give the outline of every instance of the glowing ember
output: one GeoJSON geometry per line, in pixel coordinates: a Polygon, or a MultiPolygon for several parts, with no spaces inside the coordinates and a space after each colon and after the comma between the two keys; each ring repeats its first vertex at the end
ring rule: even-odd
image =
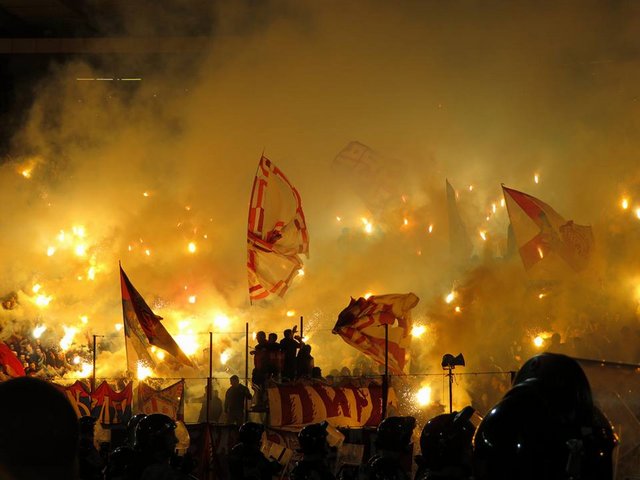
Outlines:
{"type": "Polygon", "coordinates": [[[150,249],[146,249],[145,252],[146,255],[149,256],[151,255],[151,253],[150,249]]]}
{"type": "Polygon", "coordinates": [[[535,336],[533,340],[533,344],[538,348],[542,347],[542,346],[544,343],[544,338],[543,338],[540,336],[535,336]]]}
{"type": "Polygon", "coordinates": [[[506,203],[504,198],[500,200],[500,205],[503,209],[504,208],[506,203]]]}
{"type": "Polygon", "coordinates": [[[299,276],[304,276],[305,274],[305,273],[304,269],[298,269],[297,273],[298,273],[299,276]]]}
{"type": "Polygon", "coordinates": [[[286,316],[289,317],[293,317],[295,314],[296,313],[295,310],[289,310],[286,312],[286,316]]]}
{"type": "Polygon", "coordinates": [[[455,310],[456,313],[461,313],[461,308],[460,306],[456,306],[454,310],[455,310]]]}
{"type": "Polygon", "coordinates": [[[63,326],[64,331],[65,333],[63,337],[60,342],[60,346],[63,351],[67,351],[70,347],[72,345],[75,334],[78,332],[78,328],[63,326]]]}
{"type": "Polygon", "coordinates": [[[418,325],[420,324],[412,326],[411,335],[416,338],[418,338],[424,334],[427,328],[423,325],[418,325]]]}
{"type": "Polygon", "coordinates": [[[487,237],[487,232],[483,230],[482,230],[478,232],[483,241],[486,241],[487,237]]]}
{"type": "Polygon", "coordinates": [[[75,375],[80,378],[87,378],[92,375],[93,369],[92,364],[86,362],[81,364],[81,369],[79,372],[75,372],[75,375]]]}
{"type": "Polygon", "coordinates": [[[138,380],[143,380],[151,376],[153,373],[150,367],[146,366],[142,361],[138,361],[137,368],[137,376],[138,380]]]}
{"type": "Polygon", "coordinates": [[[450,293],[446,295],[445,300],[446,303],[449,304],[455,299],[456,295],[455,291],[451,291],[450,293]]]}
{"type": "Polygon", "coordinates": [[[58,241],[62,243],[63,242],[65,241],[66,237],[64,230],[60,230],[60,231],[57,237],[58,241]]]}
{"type": "Polygon", "coordinates": [[[473,191],[474,187],[473,185],[469,185],[469,186],[468,188],[470,192],[473,191]]]}
{"type": "Polygon", "coordinates": [[[496,204],[494,203],[492,203],[492,212],[495,213],[496,213],[497,209],[496,204]]]}
{"type": "Polygon", "coordinates": [[[191,253],[195,253],[197,249],[195,242],[190,242],[188,245],[188,251],[191,253]]]}
{"type": "Polygon", "coordinates": [[[94,280],[95,278],[95,274],[96,270],[95,267],[91,266],[88,270],[87,274],[87,278],[90,280],[94,280]]]}
{"type": "Polygon", "coordinates": [[[635,210],[635,214],[638,219],[640,219],[640,208],[638,208],[635,210]]]}
{"type": "Polygon", "coordinates": [[[539,182],[539,176],[536,172],[536,174],[534,174],[534,181],[537,185],[539,182]]]}
{"type": "Polygon", "coordinates": [[[114,326],[116,331],[118,331],[118,332],[122,330],[123,326],[124,325],[120,323],[116,323],[114,326]]]}
{"type": "Polygon", "coordinates": [[[49,246],[47,250],[47,256],[52,256],[54,255],[56,250],[55,247],[51,246],[49,246]]]}
{"type": "Polygon", "coordinates": [[[542,259],[544,258],[544,254],[542,249],[539,245],[539,247],[537,247],[537,250],[540,258],[542,259]]]}
{"type": "Polygon", "coordinates": [[[221,364],[225,365],[227,363],[231,356],[232,352],[230,349],[228,349],[223,352],[222,352],[220,356],[220,360],[221,364]]]}
{"type": "Polygon", "coordinates": [[[197,341],[197,337],[192,330],[184,331],[189,322],[180,322],[179,326],[180,330],[180,334],[176,335],[175,338],[176,342],[185,354],[189,356],[194,354],[199,350],[199,345],[197,341]]]}
{"type": "Polygon", "coordinates": [[[35,293],[38,293],[40,291],[41,287],[41,285],[40,284],[36,284],[32,287],[32,291],[35,293]]]}
{"type": "Polygon", "coordinates": [[[196,295],[192,295],[188,297],[188,302],[191,304],[195,304],[197,299],[196,295]]]}
{"type": "Polygon", "coordinates": [[[336,220],[337,222],[341,222],[341,220],[342,220],[340,216],[336,216],[336,220]]]}
{"type": "Polygon", "coordinates": [[[431,398],[432,390],[430,386],[422,386],[416,394],[416,400],[419,406],[423,407],[429,405],[431,402],[431,398]]]}
{"type": "Polygon", "coordinates": [[[224,330],[228,328],[230,324],[230,320],[229,317],[224,314],[217,314],[214,318],[213,322],[215,327],[219,330],[224,330]]]}
{"type": "Polygon", "coordinates": [[[538,293],[538,298],[541,299],[545,297],[547,295],[544,293],[540,293],[539,295],[538,293]]]}
{"type": "Polygon", "coordinates": [[[44,332],[48,328],[44,325],[40,325],[35,327],[32,333],[34,338],[39,339],[44,332]]]}
{"type": "Polygon", "coordinates": [[[364,229],[365,233],[370,234],[373,232],[373,227],[372,223],[366,218],[364,217],[363,216],[362,221],[364,225],[364,229]]]}
{"type": "Polygon", "coordinates": [[[629,199],[625,197],[623,197],[621,201],[621,207],[623,210],[627,210],[629,207],[629,199]]]}
{"type": "Polygon", "coordinates": [[[144,193],[143,191],[143,196],[145,197],[149,197],[149,193],[145,191],[144,193]]]}
{"type": "Polygon", "coordinates": [[[31,169],[24,169],[20,172],[23,177],[28,179],[31,178],[31,169]]]}
{"type": "Polygon", "coordinates": [[[407,218],[404,218],[403,221],[404,226],[408,226],[409,222],[407,218]]]}
{"type": "Polygon", "coordinates": [[[373,294],[374,293],[368,292],[363,295],[363,296],[365,299],[369,299],[373,294]]]}
{"type": "Polygon", "coordinates": [[[39,296],[38,294],[35,300],[35,304],[39,307],[45,307],[49,305],[53,297],[40,294],[39,296]]]}
{"type": "Polygon", "coordinates": [[[430,224],[428,228],[428,232],[430,235],[433,231],[433,224],[430,224]]]}
{"type": "Polygon", "coordinates": [[[87,324],[88,322],[88,317],[85,315],[84,315],[80,317],[80,319],[83,324],[87,324]]]}
{"type": "Polygon", "coordinates": [[[166,355],[164,351],[159,349],[157,350],[156,350],[155,354],[159,360],[164,360],[166,355]]]}
{"type": "Polygon", "coordinates": [[[86,254],[86,245],[82,244],[77,244],[74,250],[74,251],[77,256],[85,256],[86,254]]]}
{"type": "Polygon", "coordinates": [[[73,357],[72,363],[75,365],[79,365],[81,361],[81,357],[77,355],[73,357]]]}

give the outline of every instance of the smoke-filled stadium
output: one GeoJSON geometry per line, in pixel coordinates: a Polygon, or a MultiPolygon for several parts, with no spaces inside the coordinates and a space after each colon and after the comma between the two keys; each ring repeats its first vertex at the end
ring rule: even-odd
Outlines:
{"type": "Polygon", "coordinates": [[[0,0],[0,470],[11,478],[143,479],[154,478],[239,479],[631,479],[640,477],[640,135],[640,6],[633,2],[504,2],[223,0],[21,0],[0,0]]]}

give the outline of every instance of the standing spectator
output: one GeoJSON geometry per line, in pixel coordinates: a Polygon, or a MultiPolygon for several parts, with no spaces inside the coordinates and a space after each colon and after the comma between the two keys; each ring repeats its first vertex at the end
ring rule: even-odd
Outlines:
{"type": "Polygon", "coordinates": [[[280,345],[277,341],[277,333],[269,333],[268,337],[268,341],[266,345],[268,360],[268,378],[278,379],[282,370],[283,356],[280,345]]]}
{"type": "Polygon", "coordinates": [[[259,331],[256,335],[257,344],[251,353],[254,357],[254,368],[252,374],[252,383],[261,388],[266,378],[268,360],[267,355],[267,339],[265,331],[259,331]]]}
{"type": "MultiPolygon", "coordinates": [[[[219,391],[211,389],[211,395],[209,399],[209,422],[214,423],[219,422],[223,408],[222,401],[219,397],[218,392],[219,391]]],[[[200,411],[198,422],[203,423],[207,421],[207,391],[209,388],[209,386],[205,384],[205,394],[203,397],[203,402],[202,407],[200,411]]]]}
{"type": "Polygon", "coordinates": [[[306,344],[301,347],[299,352],[296,358],[296,362],[297,378],[310,378],[311,376],[314,365],[314,360],[311,354],[311,346],[306,344]]]}
{"type": "Polygon", "coordinates": [[[298,349],[302,346],[299,336],[294,336],[298,326],[294,326],[293,329],[288,329],[284,331],[284,338],[280,341],[280,345],[283,355],[283,368],[282,372],[283,376],[283,380],[293,380],[296,376],[296,357],[298,349]]]}
{"type": "Polygon", "coordinates": [[[230,386],[225,395],[224,410],[227,415],[227,422],[236,425],[241,425],[244,421],[244,417],[246,400],[251,400],[252,396],[247,387],[241,384],[237,375],[230,376],[230,386]]]}

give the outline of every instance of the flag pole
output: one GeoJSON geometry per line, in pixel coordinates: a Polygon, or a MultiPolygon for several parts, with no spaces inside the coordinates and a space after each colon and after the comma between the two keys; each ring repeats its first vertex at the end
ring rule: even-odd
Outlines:
{"type": "Polygon", "coordinates": [[[451,414],[453,412],[452,403],[452,392],[453,376],[453,372],[452,374],[453,367],[449,365],[448,369],[448,373],[449,393],[449,410],[451,414]]]}
{"type": "Polygon", "coordinates": [[[95,335],[94,333],[93,338],[93,345],[92,366],[91,389],[91,393],[95,393],[96,375],[96,355],[97,349],[96,347],[97,341],[96,341],[98,337],[104,337],[104,335],[95,335]]]}
{"type": "MultiPolygon", "coordinates": [[[[250,323],[246,322],[245,327],[245,385],[248,389],[249,381],[249,328],[249,324],[250,323]]],[[[245,408],[245,422],[248,421],[248,410],[246,407],[246,398],[244,402],[245,408]]]]}
{"type": "Polygon", "coordinates": [[[91,389],[91,393],[95,393],[96,373],[96,343],[97,335],[93,334],[93,346],[92,367],[91,389]]]}
{"type": "Polygon", "coordinates": [[[212,384],[213,364],[212,360],[213,354],[212,350],[213,342],[213,332],[209,331],[209,373],[207,381],[206,417],[207,425],[210,421],[210,407],[212,392],[212,384]]]}
{"type": "Polygon", "coordinates": [[[303,339],[304,337],[304,317],[302,316],[300,316],[300,338],[303,339]]]}
{"type": "Polygon", "coordinates": [[[248,388],[249,370],[249,324],[250,323],[246,322],[245,327],[245,386],[247,386],[248,388]]]}
{"type": "Polygon", "coordinates": [[[386,323],[384,324],[385,336],[385,354],[384,373],[382,389],[382,419],[386,418],[387,413],[388,391],[389,384],[388,371],[388,324],[386,323]]]}

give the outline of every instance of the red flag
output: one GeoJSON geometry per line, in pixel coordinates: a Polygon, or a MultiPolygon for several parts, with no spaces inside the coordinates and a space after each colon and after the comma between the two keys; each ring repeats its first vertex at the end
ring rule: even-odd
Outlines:
{"type": "Polygon", "coordinates": [[[25,376],[25,371],[23,366],[18,358],[4,342],[0,342],[0,363],[4,368],[7,374],[12,377],[16,377],[25,376]]]}
{"type": "Polygon", "coordinates": [[[127,351],[129,370],[136,372],[136,367],[132,367],[129,361],[129,355],[134,353],[138,360],[145,361],[149,366],[154,367],[155,362],[149,352],[149,345],[153,345],[166,351],[182,363],[188,366],[193,366],[192,362],[184,353],[160,321],[162,317],[155,315],[142,297],[133,286],[121,266],[120,268],[121,284],[125,338],[127,345],[132,347],[134,352],[127,351]]]}
{"type": "Polygon", "coordinates": [[[372,296],[367,299],[361,297],[357,300],[351,299],[350,305],[340,313],[336,324],[333,329],[333,333],[339,335],[349,344],[364,353],[375,361],[383,365],[385,361],[385,337],[384,324],[388,325],[388,364],[392,372],[396,374],[402,374],[407,361],[407,351],[410,340],[411,323],[410,316],[410,310],[419,302],[419,298],[413,293],[407,294],[393,294],[377,296],[372,296]]]}
{"type": "Polygon", "coordinates": [[[250,203],[248,226],[248,273],[250,300],[264,299],[272,294],[283,296],[303,265],[298,254],[304,254],[308,257],[309,238],[299,193],[286,177],[283,172],[268,159],[262,155],[254,181],[250,203]]]}
{"type": "Polygon", "coordinates": [[[575,271],[583,270],[587,266],[593,247],[593,234],[590,226],[577,225],[571,220],[567,221],[551,207],[533,196],[503,186],[503,191],[516,243],[524,265],[527,270],[546,259],[554,257],[559,257],[575,271]]]}

